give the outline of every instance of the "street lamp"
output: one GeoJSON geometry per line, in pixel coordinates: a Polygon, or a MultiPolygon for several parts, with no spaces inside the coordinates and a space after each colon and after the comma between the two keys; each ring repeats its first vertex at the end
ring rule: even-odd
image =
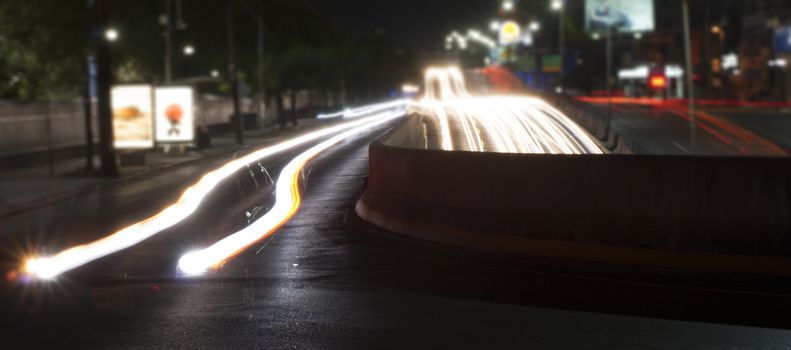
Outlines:
{"type": "Polygon", "coordinates": [[[181,0],[167,0],[165,2],[165,10],[159,17],[160,24],[164,26],[165,47],[164,60],[164,76],[165,82],[169,83],[172,78],[172,38],[174,30],[183,30],[187,28],[187,24],[182,20],[181,0]],[[175,1],[175,6],[176,18],[174,23],[172,14],[174,5],[174,1],[175,1]]]}
{"type": "Polygon", "coordinates": [[[541,28],[541,27],[540,23],[536,21],[532,21],[529,25],[529,28],[531,32],[536,32],[540,30],[541,28]]]}
{"type": "Polygon", "coordinates": [[[220,74],[218,70],[215,69],[210,72],[211,77],[216,78],[218,78],[220,74]]]}
{"type": "Polygon", "coordinates": [[[565,54],[565,38],[564,15],[564,0],[552,0],[550,7],[553,11],[558,12],[558,25],[559,29],[558,46],[561,65],[561,70],[559,74],[558,84],[557,91],[562,92],[564,83],[563,82],[563,65],[565,54]]]}
{"type": "Polygon", "coordinates": [[[502,4],[502,9],[507,12],[513,11],[514,7],[514,4],[512,0],[505,0],[502,4]]]}
{"type": "Polygon", "coordinates": [[[191,45],[186,45],[185,47],[184,45],[183,51],[184,55],[188,56],[192,56],[195,52],[195,50],[193,46],[191,45]]]}
{"type": "Polygon", "coordinates": [[[492,20],[494,21],[490,22],[490,30],[493,31],[498,31],[500,28],[500,22],[496,20],[492,20]]]}
{"type": "Polygon", "coordinates": [[[105,37],[107,41],[113,42],[117,41],[119,37],[119,32],[114,28],[108,28],[105,32],[105,37]]]}

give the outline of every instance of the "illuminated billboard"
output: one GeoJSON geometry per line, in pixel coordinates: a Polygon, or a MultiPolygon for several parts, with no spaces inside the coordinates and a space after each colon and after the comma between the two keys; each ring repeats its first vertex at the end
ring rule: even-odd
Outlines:
{"type": "Polygon", "coordinates": [[[518,23],[511,21],[507,21],[501,25],[499,35],[499,41],[501,45],[510,45],[515,44],[519,42],[521,38],[521,29],[518,23]]]}
{"type": "Polygon", "coordinates": [[[148,85],[126,85],[112,87],[113,130],[114,132],[114,146],[118,149],[129,149],[152,148],[154,145],[154,141],[152,88],[148,85]]]}
{"type": "Polygon", "coordinates": [[[585,7],[585,21],[587,30],[601,32],[606,31],[608,26],[615,31],[625,33],[653,31],[655,27],[654,8],[653,0],[586,0],[585,7]]]}
{"type": "Polygon", "coordinates": [[[155,89],[155,110],[156,142],[191,142],[194,138],[194,127],[195,123],[193,101],[193,89],[189,87],[160,87],[155,89]]]}

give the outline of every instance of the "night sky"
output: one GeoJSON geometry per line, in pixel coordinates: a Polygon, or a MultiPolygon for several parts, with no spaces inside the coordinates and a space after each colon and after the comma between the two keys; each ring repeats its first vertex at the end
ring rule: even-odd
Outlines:
{"type": "Polygon", "coordinates": [[[452,30],[465,30],[473,25],[483,30],[490,19],[495,17],[499,6],[499,0],[407,0],[403,1],[387,0],[313,0],[316,5],[330,15],[338,18],[345,22],[351,30],[363,32],[371,32],[382,29],[396,39],[413,48],[423,51],[441,50],[444,45],[444,37],[452,30]]]}

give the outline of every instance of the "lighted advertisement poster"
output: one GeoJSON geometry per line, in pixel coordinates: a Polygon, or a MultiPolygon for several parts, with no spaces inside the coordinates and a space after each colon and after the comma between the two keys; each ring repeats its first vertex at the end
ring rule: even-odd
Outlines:
{"type": "Polygon", "coordinates": [[[193,89],[189,87],[160,87],[155,90],[156,105],[155,112],[156,140],[159,142],[189,142],[194,140],[194,119],[193,96],[193,89]]]}
{"type": "Polygon", "coordinates": [[[148,85],[127,85],[125,86],[116,86],[112,88],[113,129],[114,131],[114,146],[118,149],[128,149],[151,148],[154,146],[152,102],[152,88],[148,85]]]}
{"type": "Polygon", "coordinates": [[[654,10],[654,5],[653,0],[586,0],[585,7],[585,13],[586,29],[590,31],[605,31],[609,25],[616,31],[625,33],[638,32],[646,32],[653,31],[655,27],[654,10]]]}

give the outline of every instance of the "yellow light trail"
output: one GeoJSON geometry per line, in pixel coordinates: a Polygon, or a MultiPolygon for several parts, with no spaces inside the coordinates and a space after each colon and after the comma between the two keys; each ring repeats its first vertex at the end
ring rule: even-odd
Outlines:
{"type": "Polygon", "coordinates": [[[299,191],[299,180],[301,172],[307,162],[332,146],[352,136],[366,131],[404,115],[403,112],[387,112],[372,118],[376,119],[337,135],[309,149],[292,160],[282,171],[276,185],[276,203],[270,211],[247,227],[227,237],[204,249],[188,253],[181,257],[178,265],[180,270],[188,275],[199,275],[211,268],[218,268],[225,262],[246,249],[253,244],[269,236],[290,219],[296,213],[300,206],[301,198],[299,191]]]}
{"type": "MultiPolygon", "coordinates": [[[[24,262],[23,271],[26,275],[40,279],[52,279],[63,273],[103,257],[131,247],[173,226],[193,214],[209,193],[222,181],[253,162],[338,133],[342,135],[351,135],[350,130],[360,130],[369,128],[374,123],[379,123],[387,117],[401,116],[407,101],[402,100],[390,106],[397,112],[385,111],[375,115],[315,131],[256,151],[230,162],[219,168],[204,175],[198,182],[186,189],[177,201],[158,213],[146,219],[131,225],[96,241],[70,248],[51,256],[33,257],[24,262]]],[[[360,115],[360,110],[350,110],[351,114],[360,115]]],[[[376,112],[382,108],[374,108],[376,112]]],[[[337,140],[337,136],[331,139],[337,140]]]]}

